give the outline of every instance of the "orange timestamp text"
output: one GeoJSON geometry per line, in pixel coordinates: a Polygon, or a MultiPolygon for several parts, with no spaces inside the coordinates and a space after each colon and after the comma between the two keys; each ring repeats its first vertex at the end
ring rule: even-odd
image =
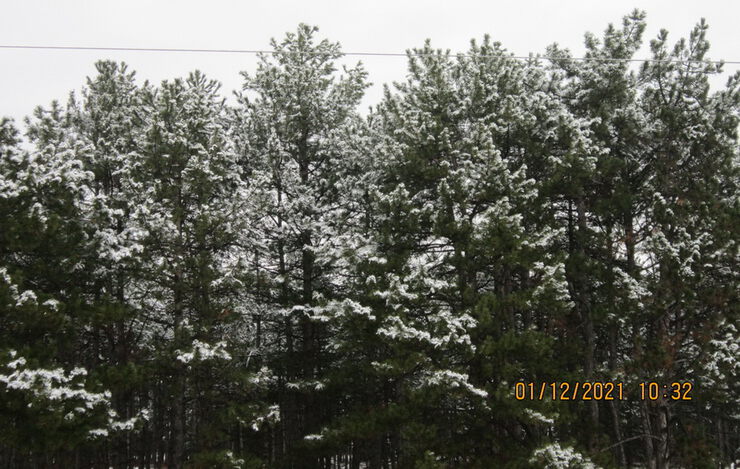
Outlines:
{"type": "Polygon", "coordinates": [[[565,401],[597,401],[624,400],[630,397],[637,399],[655,401],[663,399],[676,401],[692,399],[693,384],[689,382],[672,382],[668,384],[663,384],[656,382],[641,382],[636,387],[631,388],[632,392],[627,392],[625,384],[621,382],[594,382],[565,381],[561,382],[516,382],[514,389],[514,395],[517,400],[543,400],[547,399],[565,401]]]}

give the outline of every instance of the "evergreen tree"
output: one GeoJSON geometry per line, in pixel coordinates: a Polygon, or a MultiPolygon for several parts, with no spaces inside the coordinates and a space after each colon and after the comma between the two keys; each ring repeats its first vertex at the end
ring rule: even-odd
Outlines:
{"type": "Polygon", "coordinates": [[[711,94],[707,77],[722,70],[721,66],[706,62],[709,44],[706,38],[707,26],[703,19],[693,30],[687,40],[681,38],[669,52],[666,31],[650,42],[654,59],[679,61],[670,63],[654,62],[645,64],[639,75],[645,87],[641,103],[651,124],[647,129],[649,177],[645,184],[645,237],[640,250],[647,299],[643,318],[645,342],[635,362],[640,371],[666,382],[689,381],[703,390],[695,401],[687,403],[662,400],[644,409],[644,426],[658,438],[646,447],[646,455],[659,468],[677,464],[699,466],[710,460],[716,450],[724,461],[730,460],[727,450],[729,442],[721,430],[711,438],[700,436],[706,431],[695,420],[700,415],[714,428],[737,428],[737,420],[725,419],[726,403],[737,402],[737,369],[721,376],[706,376],[704,370],[716,368],[717,349],[732,347],[733,324],[737,324],[737,284],[736,269],[738,256],[737,191],[739,75],[731,77],[725,89],[711,94]]]}
{"type": "Polygon", "coordinates": [[[207,79],[201,72],[194,72],[184,80],[165,81],[159,88],[147,94],[144,103],[145,120],[132,171],[138,195],[130,202],[132,223],[145,234],[142,257],[148,261],[133,294],[139,300],[145,336],[141,345],[151,356],[153,379],[158,385],[150,397],[161,404],[154,409],[155,435],[169,465],[182,468],[191,456],[194,463],[210,466],[230,464],[230,459],[222,450],[231,428],[243,415],[241,390],[247,377],[240,369],[245,359],[242,338],[242,312],[239,308],[242,286],[238,274],[245,260],[238,242],[243,226],[244,186],[235,154],[227,140],[223,99],[218,96],[219,83],[207,79]]]}
{"type": "MultiPolygon", "coordinates": [[[[126,64],[109,61],[101,61],[96,64],[97,76],[87,79],[87,86],[83,88],[81,102],[77,103],[73,96],[67,111],[73,136],[86,146],[87,151],[77,155],[85,169],[94,175],[87,188],[96,196],[95,203],[90,205],[86,218],[90,235],[96,246],[95,293],[96,312],[88,338],[89,360],[111,391],[116,411],[127,418],[133,418],[148,407],[142,386],[146,383],[141,365],[145,356],[135,356],[142,351],[136,341],[146,326],[132,297],[133,290],[141,264],[142,243],[145,233],[131,222],[132,200],[140,189],[134,182],[132,173],[137,147],[136,139],[143,130],[143,99],[148,83],[140,89],[135,82],[135,72],[129,72],[126,64]]],[[[133,456],[132,434],[124,432],[109,456],[114,463],[131,460],[133,456]]]]}
{"type": "Polygon", "coordinates": [[[3,373],[0,377],[2,384],[2,413],[4,432],[2,444],[15,450],[14,457],[19,464],[40,465],[54,458],[70,458],[69,450],[96,447],[93,440],[110,435],[113,430],[133,429],[136,418],[118,421],[118,414],[111,408],[110,391],[103,388],[99,377],[87,371],[86,336],[94,319],[96,304],[90,293],[94,279],[95,257],[91,252],[94,244],[86,228],[86,217],[90,205],[95,203],[95,196],[87,189],[93,175],[85,171],[76,156],[86,152],[85,147],[71,137],[60,107],[54,103],[50,112],[39,108],[28,134],[37,147],[30,151],[20,150],[17,133],[6,119],[2,123],[2,159],[0,163],[0,213],[4,221],[0,239],[0,270],[2,274],[2,333],[3,373]]]}
{"type": "Polygon", "coordinates": [[[332,365],[325,349],[328,331],[323,323],[322,305],[335,299],[342,272],[335,263],[337,249],[341,248],[350,215],[346,202],[352,197],[339,191],[351,188],[342,179],[353,164],[345,161],[347,128],[356,121],[355,110],[365,87],[365,73],[360,65],[336,76],[336,62],[341,56],[338,44],[314,39],[317,28],[301,24],[296,33],[288,33],[282,42],[272,41],[273,56],[262,56],[255,76],[245,74],[244,93],[240,95],[240,106],[235,113],[237,141],[255,205],[249,220],[260,229],[260,242],[253,245],[253,266],[250,274],[253,278],[255,300],[262,305],[254,318],[263,335],[257,339],[268,359],[260,361],[277,375],[274,398],[280,407],[281,423],[280,434],[272,444],[281,448],[277,467],[314,467],[313,457],[302,449],[304,436],[317,433],[333,405],[322,391],[326,370],[332,365]]]}
{"type": "MultiPolygon", "coordinates": [[[[735,215],[727,194],[736,193],[737,116],[733,108],[737,94],[736,78],[731,79],[726,90],[710,95],[707,77],[719,70],[706,62],[706,26],[703,22],[693,31],[688,42],[681,40],[669,54],[665,30],[651,44],[655,61],[646,63],[637,75],[625,63],[639,49],[645,14],[637,11],[624,19],[621,30],[610,25],[601,42],[592,35],[586,35],[587,57],[595,60],[573,65],[566,52],[553,47],[548,51],[560,69],[567,73],[563,88],[573,113],[591,121],[590,136],[597,149],[591,173],[563,194],[575,208],[571,246],[569,250],[571,284],[584,320],[585,373],[623,382],[635,389],[640,382],[655,381],[668,384],[677,381],[703,382],[701,370],[714,369],[713,361],[723,352],[707,353],[711,341],[721,350],[728,346],[725,321],[711,319],[732,317],[728,287],[730,268],[713,268],[736,257],[736,247],[727,237],[735,229],[724,224],[735,215]],[[702,254],[718,256],[701,261],[702,254]]],[[[614,448],[614,460],[624,467],[636,459],[646,461],[653,467],[667,467],[673,464],[696,465],[709,459],[714,445],[727,448],[726,437],[716,434],[713,442],[693,436],[690,448],[669,447],[669,440],[676,443],[674,432],[689,434],[694,429],[672,415],[676,407],[693,407],[691,403],[660,401],[654,405],[648,402],[591,402],[587,444],[592,449],[602,437],[600,445],[614,448]],[[636,435],[622,429],[624,419],[636,435]]]]}
{"type": "Polygon", "coordinates": [[[538,427],[531,410],[507,404],[514,381],[547,377],[551,345],[545,333],[569,302],[559,258],[549,253],[562,235],[548,226],[549,215],[525,161],[539,157],[529,149],[555,151],[565,144],[555,139],[540,138],[558,131],[557,120],[535,125],[538,111],[566,112],[560,105],[541,95],[532,99],[524,84],[539,78],[486,37],[480,46],[473,42],[469,58],[450,59],[449,54],[426,47],[409,54],[409,81],[397,85],[396,95],[388,90],[379,114],[386,137],[374,227],[377,244],[369,259],[368,296],[377,298],[371,311],[379,326],[376,332],[382,344],[370,349],[388,355],[370,360],[395,414],[395,428],[389,426],[400,466],[422,464],[430,454],[450,464],[485,466],[512,456],[502,451],[501,437],[523,428],[518,423],[513,431],[509,425],[517,420],[538,427]]]}

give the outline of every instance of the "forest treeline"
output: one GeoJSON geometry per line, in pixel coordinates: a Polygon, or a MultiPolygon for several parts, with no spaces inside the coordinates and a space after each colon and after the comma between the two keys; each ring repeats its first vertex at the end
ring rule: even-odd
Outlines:
{"type": "Polygon", "coordinates": [[[341,46],[318,38],[316,28],[303,25],[272,45],[231,105],[220,95],[219,84],[198,72],[159,84],[139,83],[125,64],[105,60],[69,102],[37,109],[21,129],[8,118],[0,123],[0,467],[5,468],[440,468],[714,468],[740,459],[740,338],[738,322],[740,72],[714,91],[708,79],[723,67],[708,60],[707,24],[700,22],[687,38],[672,42],[664,30],[650,42],[650,62],[629,63],[641,46],[646,16],[637,10],[599,36],[586,34],[586,61],[553,44],[542,56],[520,61],[487,36],[459,55],[425,45],[409,52],[407,80],[386,87],[384,98],[366,114],[357,111],[369,79],[362,65],[340,68],[341,46]],[[621,382],[624,400],[515,399],[515,383],[621,382]],[[640,383],[692,383],[691,400],[640,397],[640,383]]]}

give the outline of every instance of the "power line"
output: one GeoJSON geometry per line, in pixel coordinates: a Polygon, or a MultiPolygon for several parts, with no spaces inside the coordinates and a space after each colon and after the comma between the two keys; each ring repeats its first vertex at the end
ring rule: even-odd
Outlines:
{"type": "MultiPolygon", "coordinates": [[[[178,48],[152,48],[116,47],[63,46],[24,45],[0,45],[0,49],[13,49],[87,51],[153,52],[196,53],[256,54],[273,54],[277,52],[273,50],[245,49],[200,49],[178,48]]],[[[559,57],[553,58],[541,56],[526,56],[459,53],[461,54],[450,54],[455,57],[480,58],[498,58],[514,60],[531,60],[535,59],[557,61],[586,62],[590,61],[603,62],[630,62],[641,63],[645,62],[664,63],[697,63],[733,65],[740,65],[740,60],[725,61],[721,60],[658,59],[621,58],[595,57],[559,57]]],[[[432,53],[413,52],[405,53],[379,52],[342,52],[346,56],[406,57],[410,55],[420,57],[437,55],[432,53]]],[[[281,51],[280,54],[289,54],[291,51],[281,51]]]]}

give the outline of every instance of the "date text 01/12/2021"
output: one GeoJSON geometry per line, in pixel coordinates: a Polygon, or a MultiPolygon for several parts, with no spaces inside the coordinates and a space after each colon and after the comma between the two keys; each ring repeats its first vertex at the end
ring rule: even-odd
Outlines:
{"type": "Polygon", "coordinates": [[[656,382],[642,382],[629,389],[622,382],[544,382],[538,383],[516,382],[514,392],[516,400],[543,400],[547,399],[584,401],[595,400],[618,400],[635,399],[656,401],[664,399],[678,401],[692,400],[693,383],[689,382],[680,382],[676,381],[664,384],[656,382]]]}

